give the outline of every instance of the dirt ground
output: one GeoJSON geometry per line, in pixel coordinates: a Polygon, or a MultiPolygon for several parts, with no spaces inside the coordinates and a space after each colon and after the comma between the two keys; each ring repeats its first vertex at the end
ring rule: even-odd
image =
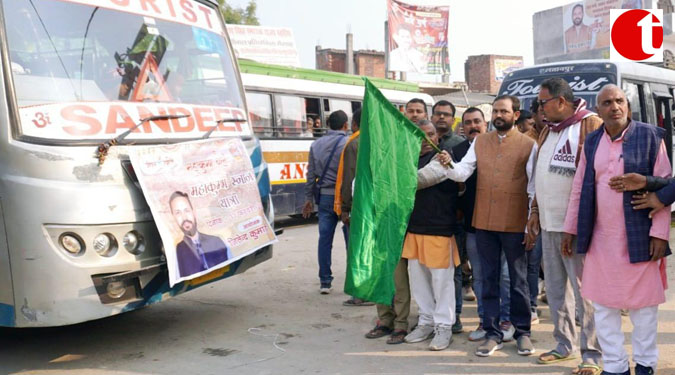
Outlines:
{"type": "MultiPolygon", "coordinates": [[[[288,221],[285,233],[280,237],[272,259],[240,276],[216,283],[142,310],[79,325],[49,329],[0,330],[0,374],[91,374],[95,375],[192,374],[468,374],[568,374],[577,362],[571,361],[549,366],[536,365],[534,357],[518,356],[513,342],[489,358],[478,358],[473,353],[477,344],[467,341],[468,332],[478,323],[475,302],[465,302],[462,317],[466,332],[456,335],[449,349],[437,353],[426,350],[428,343],[387,345],[385,339],[367,340],[363,336],[373,325],[376,315],[374,307],[344,307],[341,302],[347,298],[341,291],[344,280],[345,250],[343,240],[336,235],[333,254],[334,292],[329,295],[319,295],[316,258],[317,227],[315,222],[288,221]]],[[[659,309],[659,374],[675,374],[675,304],[672,291],[668,290],[668,302],[659,309]]],[[[553,348],[552,329],[547,305],[541,304],[541,323],[533,327],[533,342],[538,352],[553,348]]],[[[412,306],[411,323],[416,320],[416,306],[412,306]]],[[[624,330],[630,330],[630,320],[624,317],[624,330]]],[[[673,267],[669,264],[669,277],[673,280],[673,267]]],[[[630,334],[626,334],[626,343],[630,343],[630,334]]]]}

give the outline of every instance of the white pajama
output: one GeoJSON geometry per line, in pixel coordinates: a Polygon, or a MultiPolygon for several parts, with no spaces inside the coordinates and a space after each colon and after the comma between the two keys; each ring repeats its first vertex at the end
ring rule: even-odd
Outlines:
{"type": "MultiPolygon", "coordinates": [[[[624,334],[621,329],[621,310],[594,303],[596,332],[601,348],[605,372],[621,373],[629,370],[629,359],[624,347],[624,334]]],[[[633,325],[632,337],[633,361],[643,366],[657,369],[658,351],[656,340],[657,336],[658,316],[657,318],[658,305],[629,310],[631,321],[633,325]]]]}
{"type": "Polygon", "coordinates": [[[455,302],[454,279],[454,268],[452,265],[448,268],[440,269],[429,268],[419,262],[418,259],[409,259],[409,271],[412,296],[417,302],[419,309],[419,319],[418,324],[423,325],[435,325],[452,326],[455,322],[455,302]]]}

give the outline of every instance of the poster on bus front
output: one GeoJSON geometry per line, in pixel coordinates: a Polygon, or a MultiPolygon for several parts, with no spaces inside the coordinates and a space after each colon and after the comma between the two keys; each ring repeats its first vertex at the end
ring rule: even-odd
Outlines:
{"type": "Polygon", "coordinates": [[[229,139],[218,139],[144,147],[130,148],[130,159],[159,231],[164,246],[171,287],[179,282],[196,278],[221,268],[277,240],[264,212],[252,164],[243,142],[239,138],[229,139]]]}

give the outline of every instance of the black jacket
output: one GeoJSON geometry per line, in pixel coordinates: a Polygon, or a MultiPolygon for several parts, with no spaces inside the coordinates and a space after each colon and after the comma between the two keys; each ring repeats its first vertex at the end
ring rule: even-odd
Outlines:
{"type": "MultiPolygon", "coordinates": [[[[458,189],[457,184],[450,180],[446,180],[438,184],[417,191],[413,210],[409,221],[408,232],[417,234],[450,237],[454,236],[456,221],[457,199],[458,189]]],[[[419,157],[418,169],[421,169],[429,163],[435,154],[433,151],[419,157]]]]}

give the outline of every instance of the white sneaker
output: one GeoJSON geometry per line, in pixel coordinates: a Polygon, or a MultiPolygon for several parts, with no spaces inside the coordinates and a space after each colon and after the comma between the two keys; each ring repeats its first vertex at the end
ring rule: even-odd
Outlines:
{"type": "Polygon", "coordinates": [[[503,333],[503,337],[502,341],[505,342],[512,341],[515,333],[515,328],[512,323],[508,321],[505,321],[500,324],[500,329],[503,333]]]}
{"type": "Polygon", "coordinates": [[[434,331],[434,327],[430,325],[418,324],[412,332],[405,337],[405,341],[408,343],[415,343],[424,341],[428,339],[433,335],[434,331]]]}
{"type": "Polygon", "coordinates": [[[536,311],[532,311],[531,316],[531,325],[536,325],[540,323],[540,321],[538,315],[536,311]]]}
{"type": "Polygon", "coordinates": [[[449,346],[452,341],[452,330],[451,326],[436,325],[434,328],[434,337],[431,342],[429,346],[429,350],[436,351],[444,350],[449,346]]]}
{"type": "Polygon", "coordinates": [[[487,332],[483,329],[482,325],[479,325],[476,330],[471,332],[468,337],[469,342],[470,341],[480,341],[484,339],[487,332]]]}
{"type": "Polygon", "coordinates": [[[325,295],[330,294],[332,289],[331,287],[322,287],[324,286],[320,287],[320,294],[325,295]]]}

